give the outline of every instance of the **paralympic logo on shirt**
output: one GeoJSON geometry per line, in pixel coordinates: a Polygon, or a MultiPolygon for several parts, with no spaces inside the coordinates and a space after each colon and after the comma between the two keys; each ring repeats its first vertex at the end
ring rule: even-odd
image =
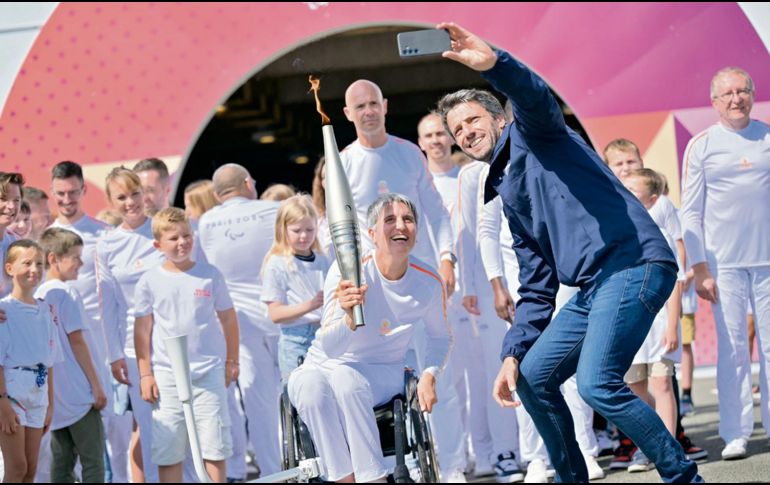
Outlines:
{"type": "Polygon", "coordinates": [[[225,235],[229,238],[234,241],[244,236],[245,234],[246,233],[240,232],[234,232],[230,230],[232,229],[228,229],[225,231],[225,235]]]}
{"type": "Polygon", "coordinates": [[[206,298],[211,297],[211,292],[207,290],[203,289],[196,289],[194,293],[195,298],[206,298]]]}

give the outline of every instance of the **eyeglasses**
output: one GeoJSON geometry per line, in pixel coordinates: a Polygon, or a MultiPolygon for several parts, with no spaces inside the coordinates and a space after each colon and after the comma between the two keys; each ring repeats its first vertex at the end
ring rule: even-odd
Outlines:
{"type": "Polygon", "coordinates": [[[716,96],[716,98],[726,103],[732,101],[733,97],[737,95],[739,98],[746,99],[752,94],[752,90],[748,88],[740,89],[734,91],[730,91],[716,96]]]}

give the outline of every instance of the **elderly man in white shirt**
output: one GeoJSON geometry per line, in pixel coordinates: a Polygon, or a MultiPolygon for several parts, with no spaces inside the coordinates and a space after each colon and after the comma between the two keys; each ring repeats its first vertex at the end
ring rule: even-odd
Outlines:
{"type": "Polygon", "coordinates": [[[711,101],[720,118],[719,122],[693,137],[685,151],[683,188],[682,221],[688,261],[695,273],[696,290],[699,296],[711,302],[717,330],[718,350],[717,375],[720,416],[719,434],[726,444],[722,454],[723,460],[746,457],[746,446],[753,429],[753,404],[751,390],[750,350],[748,346],[746,312],[748,301],[756,318],[756,328],[761,370],[761,417],[765,429],[770,435],[770,374],[766,371],[770,365],[770,223],[770,125],[750,118],[754,97],[754,85],[748,73],[739,68],[729,67],[718,71],[711,82],[711,101]]]}

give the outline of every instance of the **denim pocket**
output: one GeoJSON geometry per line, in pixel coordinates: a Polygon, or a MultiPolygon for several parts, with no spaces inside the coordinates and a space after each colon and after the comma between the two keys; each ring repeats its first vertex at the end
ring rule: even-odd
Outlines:
{"type": "Polygon", "coordinates": [[[647,263],[645,266],[645,272],[644,279],[640,288],[639,299],[645,307],[651,314],[656,315],[661,309],[669,297],[676,281],[676,275],[673,269],[664,264],[652,263],[647,263]]]}

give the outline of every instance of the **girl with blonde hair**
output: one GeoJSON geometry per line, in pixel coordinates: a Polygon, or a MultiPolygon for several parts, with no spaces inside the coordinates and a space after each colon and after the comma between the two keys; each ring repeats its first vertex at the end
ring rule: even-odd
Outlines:
{"type": "Polygon", "coordinates": [[[206,212],[212,208],[220,204],[215,195],[213,188],[213,184],[211,180],[200,180],[190,184],[185,188],[184,197],[185,213],[191,220],[196,221],[206,212]]]}
{"type": "Polygon", "coordinates": [[[262,301],[268,305],[268,315],[273,322],[281,325],[281,335],[279,341],[279,363],[282,379],[286,380],[293,369],[297,367],[298,358],[305,355],[320,325],[323,300],[323,283],[330,264],[327,258],[322,254],[317,240],[318,218],[312,199],[305,193],[288,198],[280,205],[276,218],[274,243],[266,256],[263,271],[262,301]]]}

